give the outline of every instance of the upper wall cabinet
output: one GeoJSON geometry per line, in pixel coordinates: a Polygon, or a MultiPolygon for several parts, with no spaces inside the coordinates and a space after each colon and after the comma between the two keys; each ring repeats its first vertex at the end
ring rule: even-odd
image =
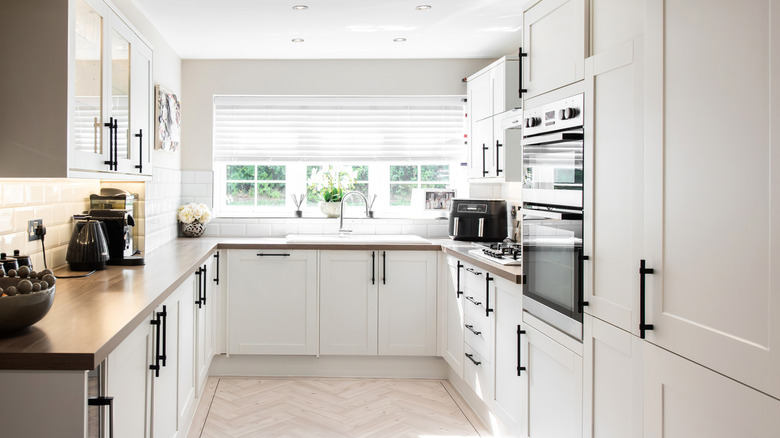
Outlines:
{"type": "Polygon", "coordinates": [[[9,0],[0,4],[0,33],[6,41],[13,41],[3,58],[5,79],[0,86],[0,128],[4,134],[0,142],[3,153],[0,172],[4,177],[79,177],[109,179],[147,179],[151,176],[152,128],[152,50],[132,28],[110,5],[99,0],[72,0],[65,2],[49,0],[9,0]]]}
{"type": "Polygon", "coordinates": [[[526,55],[522,63],[523,74],[521,87],[527,90],[524,94],[524,98],[534,97],[584,79],[584,60],[588,55],[588,0],[532,0],[525,4],[523,12],[523,51],[526,55]]]}

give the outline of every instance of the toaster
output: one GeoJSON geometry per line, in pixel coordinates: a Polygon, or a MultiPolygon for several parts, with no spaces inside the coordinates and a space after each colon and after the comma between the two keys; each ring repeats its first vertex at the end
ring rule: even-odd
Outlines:
{"type": "Polygon", "coordinates": [[[481,242],[499,242],[507,238],[507,204],[505,200],[457,199],[453,199],[450,210],[448,234],[454,240],[481,242]]]}

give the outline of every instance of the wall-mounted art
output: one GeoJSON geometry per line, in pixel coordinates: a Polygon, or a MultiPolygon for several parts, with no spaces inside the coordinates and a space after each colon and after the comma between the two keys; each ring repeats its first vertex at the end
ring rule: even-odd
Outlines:
{"type": "Polygon", "coordinates": [[[156,103],[155,106],[155,149],[172,152],[178,151],[180,146],[181,133],[180,104],[177,96],[172,92],[159,85],[155,86],[156,103]]]}

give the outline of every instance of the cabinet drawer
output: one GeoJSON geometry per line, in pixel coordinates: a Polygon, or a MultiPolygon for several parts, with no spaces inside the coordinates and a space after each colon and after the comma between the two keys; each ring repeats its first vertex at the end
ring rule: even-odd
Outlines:
{"type": "Polygon", "coordinates": [[[465,343],[475,350],[476,350],[478,354],[484,358],[491,358],[490,349],[492,336],[492,332],[490,328],[489,319],[482,317],[472,318],[467,315],[464,320],[464,339],[465,343]]]}
{"type": "Polygon", "coordinates": [[[471,265],[465,263],[463,274],[463,279],[464,283],[463,288],[464,293],[468,296],[480,297],[483,301],[484,299],[486,287],[486,272],[471,265]]]}
{"type": "Polygon", "coordinates": [[[492,398],[492,381],[491,364],[474,349],[468,345],[464,345],[464,380],[468,386],[472,388],[477,396],[485,402],[489,402],[492,398]]]}

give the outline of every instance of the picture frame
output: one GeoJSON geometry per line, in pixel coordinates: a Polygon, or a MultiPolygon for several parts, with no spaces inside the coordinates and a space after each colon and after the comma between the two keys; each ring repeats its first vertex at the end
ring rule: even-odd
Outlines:
{"type": "Polygon", "coordinates": [[[170,152],[176,152],[180,150],[181,132],[181,105],[177,96],[171,91],[159,85],[155,85],[155,149],[170,152]]]}

